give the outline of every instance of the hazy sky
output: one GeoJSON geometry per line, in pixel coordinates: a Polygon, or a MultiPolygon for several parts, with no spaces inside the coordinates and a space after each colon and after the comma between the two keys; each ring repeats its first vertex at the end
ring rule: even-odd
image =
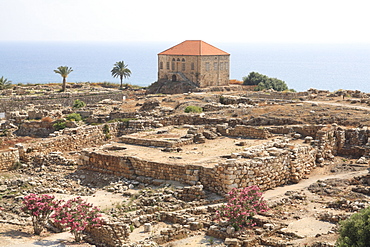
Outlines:
{"type": "Polygon", "coordinates": [[[357,0],[252,0],[229,0],[225,1],[191,0],[80,0],[0,0],[0,41],[164,41],[179,42],[189,39],[199,39],[209,42],[261,42],[272,43],[276,42],[311,43],[370,43],[370,33],[368,25],[370,25],[369,2],[357,0]]]}

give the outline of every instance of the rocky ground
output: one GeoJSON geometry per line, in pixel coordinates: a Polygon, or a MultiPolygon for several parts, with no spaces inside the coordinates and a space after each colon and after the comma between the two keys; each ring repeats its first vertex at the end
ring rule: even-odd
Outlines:
{"type": "MultiPolygon", "coordinates": [[[[205,191],[205,198],[190,202],[184,201],[178,196],[178,192],[184,188],[181,184],[170,181],[160,181],[155,185],[150,185],[142,181],[131,181],[124,178],[77,170],[72,159],[63,159],[60,154],[53,161],[60,160],[52,164],[24,164],[15,171],[0,173],[1,210],[0,215],[0,246],[74,246],[73,237],[67,233],[53,233],[50,229],[38,237],[32,235],[32,228],[30,220],[21,210],[23,196],[29,193],[45,193],[52,194],[61,199],[68,199],[75,196],[80,196],[102,209],[104,215],[114,218],[134,218],[136,214],[143,216],[161,211],[172,212],[190,222],[208,222],[210,226],[214,220],[214,210],[204,209],[217,206],[222,200],[221,196],[205,191]]],[[[264,196],[271,209],[266,214],[257,217],[258,226],[235,234],[244,235],[246,240],[262,239],[263,246],[333,246],[337,238],[338,222],[363,208],[367,207],[370,203],[368,186],[370,181],[366,165],[355,164],[354,160],[343,160],[337,159],[332,164],[315,170],[310,177],[297,184],[280,187],[265,192],[264,196]]],[[[209,227],[204,227],[197,229],[192,229],[186,238],[168,243],[162,246],[226,246],[225,241],[209,236],[209,227]]],[[[153,238],[158,233],[166,227],[169,227],[175,223],[152,219],[152,231],[147,233],[143,231],[143,225],[134,221],[134,229],[129,238],[131,243],[153,238]]]]}
{"type": "MultiPolygon", "coordinates": [[[[367,157],[360,162],[352,157],[336,157],[331,161],[325,162],[308,176],[297,184],[283,186],[263,192],[270,208],[268,212],[256,217],[257,226],[236,232],[224,222],[215,220],[215,212],[224,200],[221,196],[201,189],[201,185],[190,186],[167,180],[148,180],[139,176],[136,180],[79,170],[76,162],[79,154],[78,152],[51,153],[46,157],[35,157],[32,161],[19,163],[14,170],[0,173],[0,246],[92,246],[88,242],[76,243],[68,232],[55,233],[51,227],[44,231],[40,237],[33,235],[30,218],[21,211],[23,197],[29,193],[52,194],[57,198],[66,200],[73,197],[80,196],[102,209],[104,216],[111,221],[122,221],[133,227],[125,246],[157,246],[154,241],[159,242],[161,246],[237,246],[235,239],[243,240],[243,246],[333,246],[338,236],[338,222],[368,206],[370,202],[370,178],[367,157]],[[162,241],[160,234],[169,236],[173,233],[178,234],[170,241],[162,241]],[[144,231],[145,223],[150,223],[151,231],[144,231]]],[[[240,92],[236,97],[230,92],[197,93],[166,96],[165,95],[139,96],[119,104],[107,102],[91,106],[95,113],[85,120],[90,124],[96,124],[117,112],[133,113],[135,117],[146,119],[183,113],[187,105],[201,105],[207,118],[237,119],[246,125],[263,126],[298,124],[338,124],[347,127],[370,126],[368,115],[370,110],[368,101],[355,98],[344,97],[339,93],[321,95],[317,92],[312,91],[312,95],[304,100],[297,99],[284,101],[258,99],[240,92]]],[[[236,139],[224,138],[223,142],[210,141],[205,145],[189,145],[184,147],[181,154],[157,151],[163,156],[154,153],[148,154],[147,147],[136,148],[135,152],[160,159],[181,163],[182,159],[195,162],[204,162],[202,156],[203,152],[208,153],[209,165],[216,163],[222,149],[226,153],[237,152],[236,139]]],[[[13,136],[3,133],[2,148],[10,147],[19,142],[37,142],[39,138],[13,136]]],[[[257,145],[264,140],[248,140],[247,145],[257,145]]]]}

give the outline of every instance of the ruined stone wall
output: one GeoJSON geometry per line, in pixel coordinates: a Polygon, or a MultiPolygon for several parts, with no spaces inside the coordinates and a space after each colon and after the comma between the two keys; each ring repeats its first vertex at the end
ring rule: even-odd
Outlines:
{"type": "Polygon", "coordinates": [[[260,139],[266,139],[270,137],[271,137],[271,133],[267,130],[265,128],[261,128],[252,126],[236,125],[235,128],[232,128],[228,129],[228,136],[237,137],[244,137],[260,139]]]}
{"type": "Polygon", "coordinates": [[[112,123],[106,124],[109,128],[109,133],[105,133],[104,128],[105,124],[101,125],[93,126],[83,126],[71,129],[66,129],[62,130],[60,135],[55,137],[42,139],[40,138],[37,142],[21,145],[19,146],[20,156],[21,159],[27,161],[29,157],[35,154],[43,154],[45,155],[51,152],[55,152],[74,151],[80,150],[86,147],[99,146],[109,141],[110,136],[118,136],[124,134],[128,134],[125,132],[127,124],[118,122],[116,123],[112,123]]]}
{"type": "Polygon", "coordinates": [[[216,168],[216,177],[219,182],[217,190],[226,192],[235,187],[244,187],[253,185],[257,185],[264,190],[276,187],[285,184],[293,182],[296,183],[311,171],[316,165],[316,150],[309,146],[285,144],[282,148],[275,148],[273,143],[268,143],[267,145],[251,148],[252,152],[248,151],[240,155],[247,157],[246,159],[232,159],[220,164],[216,168]]]}
{"type": "Polygon", "coordinates": [[[4,151],[0,151],[0,170],[9,170],[13,167],[15,163],[19,162],[19,153],[18,149],[12,148],[12,149],[4,151]]]}
{"type": "Polygon", "coordinates": [[[104,92],[80,93],[72,93],[74,94],[68,92],[64,93],[54,93],[49,95],[37,96],[18,96],[7,98],[0,99],[0,112],[5,112],[21,110],[25,108],[29,104],[40,104],[44,105],[59,104],[63,106],[72,106],[74,101],[78,98],[88,104],[93,104],[98,102],[104,99],[110,99],[115,100],[122,101],[123,97],[125,93],[121,91],[106,91],[104,92]]]}
{"type": "Polygon", "coordinates": [[[135,157],[119,156],[102,152],[94,152],[84,151],[80,161],[80,169],[83,169],[108,173],[126,177],[132,179],[136,176],[144,176],[156,179],[169,180],[173,180],[191,184],[202,183],[206,189],[219,193],[227,193],[231,188],[238,187],[243,187],[251,185],[258,185],[263,189],[267,189],[291,182],[297,182],[310,172],[315,166],[316,154],[316,150],[308,145],[297,145],[268,143],[267,145],[258,147],[253,150],[240,155],[239,159],[231,159],[217,165],[213,168],[208,168],[198,165],[183,165],[169,164],[149,161],[135,157]],[[260,152],[264,153],[264,156],[260,156],[260,152]]]}
{"type": "Polygon", "coordinates": [[[361,128],[352,128],[346,129],[335,124],[331,125],[325,125],[315,133],[317,134],[313,136],[315,140],[315,145],[318,151],[317,158],[320,163],[327,159],[331,161],[334,157],[334,155],[340,155],[356,157],[357,158],[363,156],[370,156],[370,131],[367,127],[361,128]]]}
{"type": "Polygon", "coordinates": [[[87,241],[92,244],[100,246],[122,246],[125,241],[128,237],[130,233],[130,229],[129,225],[117,222],[109,222],[97,227],[88,227],[83,231],[86,235],[87,241]]]}
{"type": "Polygon", "coordinates": [[[171,141],[160,140],[139,138],[127,136],[124,136],[119,139],[124,143],[137,145],[146,146],[166,147],[172,148],[175,147],[179,147],[193,143],[193,139],[182,139],[171,141]]]}
{"type": "Polygon", "coordinates": [[[318,131],[325,127],[327,125],[322,125],[318,124],[320,125],[289,125],[265,127],[266,130],[273,134],[283,134],[298,133],[302,135],[302,137],[310,136],[316,139],[316,134],[317,136],[318,131]]]}
{"type": "Polygon", "coordinates": [[[55,131],[54,127],[52,122],[47,122],[43,121],[37,122],[39,121],[25,121],[20,124],[19,129],[15,133],[19,136],[37,136],[46,137],[51,133],[55,131]]]}

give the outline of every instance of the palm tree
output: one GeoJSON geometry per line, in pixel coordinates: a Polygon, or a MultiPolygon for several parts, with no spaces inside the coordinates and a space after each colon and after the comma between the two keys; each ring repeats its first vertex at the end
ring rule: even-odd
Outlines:
{"type": "Polygon", "coordinates": [[[124,87],[123,86],[123,78],[127,78],[130,77],[131,73],[130,69],[127,68],[128,65],[123,62],[125,61],[120,61],[115,63],[113,68],[111,71],[113,77],[115,78],[119,77],[120,79],[121,84],[120,88],[124,87]]]}
{"type": "Polygon", "coordinates": [[[71,67],[65,66],[61,66],[56,69],[58,70],[54,70],[54,72],[60,74],[62,76],[63,80],[62,91],[64,92],[66,89],[66,78],[68,77],[69,73],[71,73],[73,71],[71,67]]]}
{"type": "Polygon", "coordinates": [[[0,90],[2,90],[10,88],[12,84],[11,85],[11,81],[8,80],[2,76],[0,79],[0,90]]]}

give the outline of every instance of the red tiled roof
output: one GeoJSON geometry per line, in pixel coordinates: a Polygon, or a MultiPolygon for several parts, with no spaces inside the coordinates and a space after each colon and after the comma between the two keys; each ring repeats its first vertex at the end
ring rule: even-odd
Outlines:
{"type": "Polygon", "coordinates": [[[158,54],[159,55],[229,55],[229,54],[205,42],[200,40],[187,40],[183,42],[164,51],[158,54]]]}

